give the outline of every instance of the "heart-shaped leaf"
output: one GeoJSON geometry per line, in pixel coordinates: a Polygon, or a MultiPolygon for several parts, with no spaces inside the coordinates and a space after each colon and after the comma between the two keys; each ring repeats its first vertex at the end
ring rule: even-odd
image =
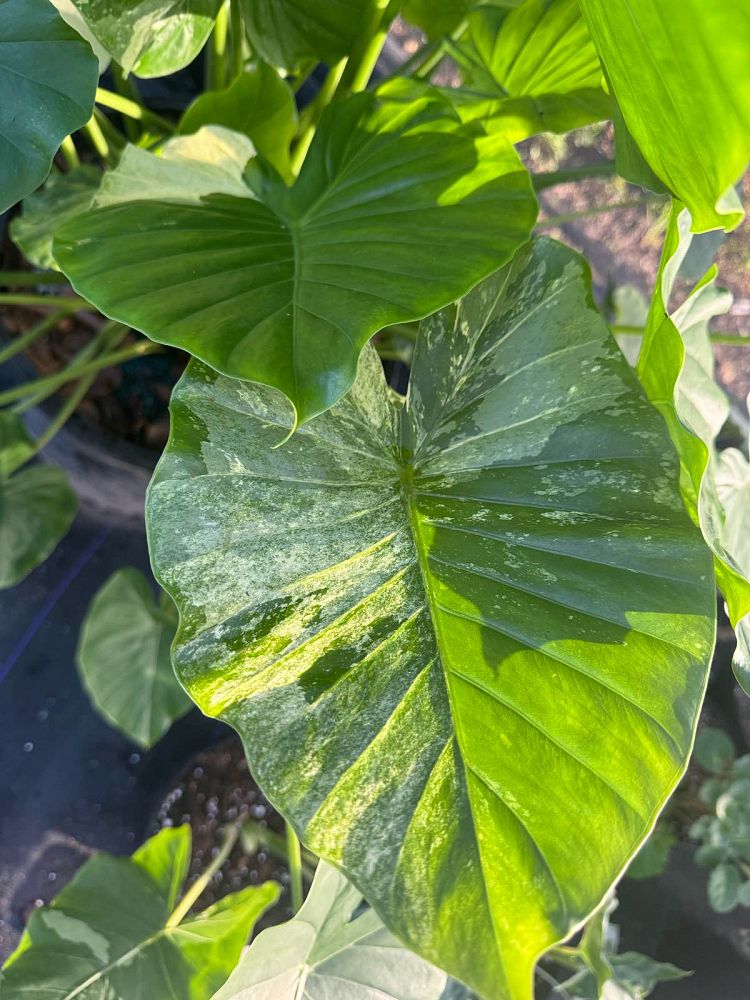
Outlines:
{"type": "Polygon", "coordinates": [[[602,71],[597,54],[576,0],[526,0],[518,5],[478,6],[469,16],[467,33],[461,40],[450,45],[450,51],[463,72],[465,87],[451,92],[464,118],[478,117],[491,118],[495,127],[501,126],[515,142],[541,131],[564,132],[611,116],[611,100],[601,87],[602,71]]]}
{"type": "Polygon", "coordinates": [[[362,896],[343,876],[324,862],[320,862],[308,896],[298,915],[286,924],[265,930],[253,943],[236,970],[212,1000],[371,1000],[440,1000],[447,980],[446,975],[400,945],[386,929],[372,909],[353,916],[362,902],[362,896]]]}
{"type": "Polygon", "coordinates": [[[88,44],[65,23],[48,0],[0,0],[0,212],[4,211],[38,187],[46,178],[54,155],[63,139],[71,132],[83,126],[92,114],[99,66],[88,44]]]}
{"type": "Polygon", "coordinates": [[[331,107],[321,124],[297,182],[288,189],[275,173],[248,168],[253,186],[244,188],[246,197],[204,196],[197,205],[193,184],[185,183],[180,203],[179,185],[166,182],[162,200],[155,184],[138,195],[143,200],[97,208],[60,229],[55,240],[55,256],[77,289],[108,316],[124,321],[159,342],[181,347],[225,374],[271,385],[285,393],[295,406],[300,423],[330,406],[352,386],[361,347],[382,327],[426,316],[459,296],[510,257],[529,234],[537,213],[528,175],[506,138],[486,135],[477,124],[461,124],[448,102],[433,92],[414,101],[401,102],[397,88],[382,97],[362,93],[331,107]]]}
{"type": "Polygon", "coordinates": [[[182,134],[191,134],[204,126],[219,125],[246,135],[251,141],[255,149],[271,163],[288,182],[293,179],[290,162],[290,147],[297,131],[297,111],[293,91],[274,69],[264,62],[258,62],[237,77],[227,89],[220,91],[208,91],[200,95],[183,115],[179,129],[182,134]]]}
{"type": "Polygon", "coordinates": [[[173,436],[150,489],[147,510],[153,564],[182,615],[173,653],[178,675],[201,708],[238,728],[258,781],[315,852],[341,866],[400,940],[488,997],[530,1000],[533,962],[546,947],[570,934],[600,901],[642,842],[686,765],[714,641],[715,597],[711,560],[679,497],[677,464],[665,430],[592,303],[588,275],[578,255],[551,241],[538,239],[459,303],[422,324],[406,409],[392,404],[376,355],[367,348],[353,390],[333,409],[312,421],[281,448],[271,449],[293,420],[284,398],[268,389],[227,379],[194,362],[172,396],[173,436]]]}
{"type": "MultiPolygon", "coordinates": [[[[62,469],[46,465],[37,465],[16,472],[5,478],[0,477],[0,589],[13,586],[18,583],[49,556],[69,529],[77,508],[77,500],[62,469]]],[[[23,461],[29,453],[22,451],[23,461]]]]}
{"type": "MultiPolygon", "coordinates": [[[[695,231],[736,227],[744,213],[731,189],[744,171],[750,157],[750,60],[747,53],[750,34],[750,7],[745,0],[725,0],[717,5],[698,0],[639,0],[636,6],[629,0],[580,0],[582,9],[625,122],[647,164],[663,184],[690,209],[695,231]]],[[[641,183],[643,177],[637,169],[631,179],[641,183]]]]}
{"type": "Polygon", "coordinates": [[[171,600],[166,595],[156,604],[147,579],[137,569],[125,568],[114,573],[95,595],[82,625],[77,655],[78,665],[82,681],[96,708],[107,720],[141,746],[149,748],[165,733],[174,720],[186,712],[192,705],[175,677],[171,661],[170,648],[178,618],[171,600]]]}
{"type": "Polygon", "coordinates": [[[72,0],[93,35],[127,73],[133,72],[141,77],[148,78],[169,75],[188,65],[199,53],[210,34],[223,0],[72,0]]]}
{"type": "Polygon", "coordinates": [[[370,0],[347,0],[346,4],[338,0],[240,0],[244,14],[246,27],[253,50],[271,65],[293,71],[304,61],[312,59],[325,62],[331,65],[349,53],[371,5],[370,0]]]}
{"type": "Polygon", "coordinates": [[[227,895],[214,905],[182,921],[176,915],[177,896],[188,874],[191,844],[189,826],[163,829],[128,858],[95,854],[48,906],[33,911],[20,945],[3,967],[2,1000],[27,1000],[31,997],[49,996],[66,1000],[100,1000],[159,1000],[170,997],[186,1000],[206,1000],[225,980],[236,964],[255,921],[278,899],[279,887],[273,881],[227,895]]]}

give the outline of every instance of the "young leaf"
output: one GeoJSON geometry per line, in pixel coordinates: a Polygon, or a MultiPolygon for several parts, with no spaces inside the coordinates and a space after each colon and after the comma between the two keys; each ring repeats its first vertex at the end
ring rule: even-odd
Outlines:
{"type": "Polygon", "coordinates": [[[11,237],[31,263],[41,268],[58,269],[52,250],[53,234],[60,226],[90,208],[102,179],[101,171],[91,166],[82,165],[66,173],[55,173],[51,175],[45,187],[24,200],[22,214],[14,218],[10,225],[11,237]]]}
{"type": "Polygon", "coordinates": [[[336,870],[320,861],[309,895],[297,916],[285,924],[267,929],[254,941],[238,967],[213,1000],[332,1000],[441,1000],[447,979],[445,974],[403,947],[385,928],[373,909],[353,916],[362,902],[362,895],[336,870]]]}
{"type": "Polygon", "coordinates": [[[301,62],[312,59],[331,65],[349,53],[371,7],[371,0],[347,0],[346,4],[338,0],[241,0],[247,30],[252,50],[271,65],[291,71],[295,70],[301,62]]]}
{"type": "Polygon", "coordinates": [[[728,913],[735,909],[739,902],[739,892],[742,881],[737,868],[732,864],[720,864],[711,871],[708,884],[708,897],[710,905],[717,913],[728,913]]]}
{"type": "MultiPolygon", "coordinates": [[[[675,202],[666,236],[660,266],[638,364],[638,374],[647,394],[661,412],[680,457],[682,470],[681,483],[685,503],[714,555],[717,580],[726,600],[731,621],[736,627],[750,612],[750,577],[745,576],[727,535],[726,518],[718,495],[713,450],[716,438],[729,412],[729,401],[713,379],[713,355],[708,333],[708,321],[715,315],[728,309],[732,299],[714,287],[715,268],[711,269],[678,309],[670,313],[670,300],[678,272],[690,246],[690,215],[675,202]]],[[[743,676],[741,667],[735,666],[738,676],[743,676]]]]}
{"type": "Polygon", "coordinates": [[[191,839],[189,826],[163,829],[128,858],[96,853],[47,907],[34,910],[20,944],[3,968],[2,1000],[26,1000],[30,997],[46,995],[64,998],[128,1000],[173,997],[183,1000],[203,1000],[221,986],[235,965],[257,919],[278,897],[278,885],[270,882],[233,893],[195,915],[173,925],[170,920],[189,867],[191,839]]]}
{"type": "Polygon", "coordinates": [[[34,453],[34,442],[28,433],[24,421],[20,415],[8,410],[0,410],[0,480],[9,476],[29,459],[34,453]]]}
{"type": "Polygon", "coordinates": [[[191,707],[191,703],[175,677],[171,664],[170,647],[177,626],[177,616],[173,605],[165,594],[157,605],[147,579],[137,569],[125,568],[114,573],[95,595],[82,625],[77,654],[78,667],[82,682],[97,710],[112,724],[135,742],[146,748],[157,742],[175,720],[191,707]]]}
{"type": "Polygon", "coordinates": [[[192,184],[168,184],[161,199],[156,184],[134,195],[141,200],[94,209],[58,231],[54,252],[75,287],[107,315],[121,319],[157,341],[181,347],[224,374],[274,386],[290,397],[301,423],[330,406],[346,392],[355,378],[358,354],[372,334],[388,325],[422,317],[449,303],[506,260],[529,235],[537,214],[529,177],[512,147],[503,136],[488,136],[474,124],[462,125],[446,101],[434,93],[408,103],[399,102],[397,88],[391,98],[362,93],[331,107],[322,122],[296,184],[290,190],[275,173],[252,170],[253,188],[244,187],[244,197],[206,195],[197,202],[192,184]]]}
{"type": "Polygon", "coordinates": [[[197,56],[208,38],[223,0],[72,0],[93,35],[127,73],[133,72],[143,78],[166,76],[185,67],[197,56]]]}
{"type": "Polygon", "coordinates": [[[46,465],[36,465],[0,479],[0,589],[14,586],[47,558],[67,532],[75,515],[77,500],[62,469],[46,465]]]}
{"type": "Polygon", "coordinates": [[[564,132],[611,116],[611,100],[601,87],[602,73],[598,57],[580,12],[577,0],[525,0],[516,6],[479,6],[470,14],[468,34],[459,42],[451,44],[450,51],[463,71],[466,87],[450,92],[464,118],[490,117],[494,125],[505,129],[515,142],[541,131],[564,132]]]}
{"type": "Polygon", "coordinates": [[[88,44],[66,24],[47,0],[0,0],[0,213],[5,211],[40,185],[49,172],[53,157],[65,136],[84,125],[92,114],[99,66],[88,44]]]}
{"type": "Polygon", "coordinates": [[[730,767],[735,758],[735,750],[731,738],[722,730],[714,727],[704,726],[698,734],[695,744],[694,755],[698,763],[708,771],[721,772],[730,767]]]}
{"type": "Polygon", "coordinates": [[[581,0],[581,7],[626,124],[647,163],[661,181],[690,210],[695,231],[717,228],[733,229],[744,215],[731,189],[746,168],[750,152],[750,63],[747,40],[750,36],[750,7],[745,0],[728,0],[716,5],[697,0],[620,0],[581,0]]]}
{"type": "Polygon", "coordinates": [[[203,710],[234,725],[243,736],[254,775],[314,851],[342,867],[399,939],[485,996],[529,1000],[534,962],[543,949],[569,935],[601,900],[648,833],[686,764],[713,645],[715,599],[710,557],[683,509],[669,438],[592,303],[588,272],[578,255],[551,240],[536,240],[460,302],[422,324],[406,411],[392,404],[377,357],[368,347],[351,393],[274,450],[294,418],[283,396],[261,386],[231,380],[193,362],[172,396],[172,438],[149,491],[147,510],[153,565],[182,614],[173,655],[178,676],[203,710]]]}
{"type": "Polygon", "coordinates": [[[293,91],[271,66],[263,62],[257,62],[234,80],[227,89],[220,91],[207,91],[197,98],[186,111],[180,123],[179,130],[182,134],[190,134],[207,125],[220,125],[245,135],[251,140],[255,149],[271,163],[289,183],[293,178],[290,162],[290,147],[297,130],[297,111],[293,91]]]}

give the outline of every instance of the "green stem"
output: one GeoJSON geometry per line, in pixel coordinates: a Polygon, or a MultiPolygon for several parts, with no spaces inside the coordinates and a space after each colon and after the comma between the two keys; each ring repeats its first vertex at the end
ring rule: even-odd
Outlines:
{"type": "Polygon", "coordinates": [[[208,886],[216,872],[221,868],[230,855],[237,841],[239,834],[239,825],[235,824],[224,830],[224,841],[220,850],[207,868],[187,891],[170,916],[165,925],[167,929],[173,928],[179,925],[208,886]]]}
{"type": "Polygon", "coordinates": [[[19,385],[0,393],[0,406],[19,400],[31,393],[36,394],[43,391],[46,397],[67,383],[103,369],[133,358],[163,350],[160,345],[147,341],[141,341],[136,345],[106,354],[82,365],[75,365],[55,374],[19,385]]]}
{"type": "MultiPolygon", "coordinates": [[[[709,340],[715,344],[750,347],[750,333],[745,334],[741,333],[718,333],[709,333],[709,340]]],[[[643,336],[645,332],[643,327],[637,326],[610,324],[610,329],[613,334],[624,336],[643,336]]]]}
{"type": "Polygon", "coordinates": [[[35,442],[34,453],[40,452],[56,435],[62,428],[78,407],[95,380],[97,372],[94,372],[81,379],[75,388],[46,429],[35,442]]]}
{"type": "Polygon", "coordinates": [[[226,60],[228,29],[228,0],[221,7],[217,15],[210,43],[207,49],[206,72],[207,89],[222,89],[226,81],[226,60]]]}
{"type": "Polygon", "coordinates": [[[31,286],[49,284],[67,284],[68,280],[66,276],[58,271],[0,271],[0,286],[31,286]]]}
{"type": "Polygon", "coordinates": [[[112,167],[116,165],[118,155],[127,144],[127,138],[114,124],[107,116],[101,108],[95,106],[94,113],[94,117],[102,133],[110,146],[110,155],[106,161],[106,165],[112,167]]]}
{"type": "Polygon", "coordinates": [[[244,54],[243,50],[244,36],[244,23],[240,0],[230,0],[231,38],[232,47],[231,52],[231,79],[233,80],[242,73],[244,66],[244,54]]]}
{"type": "Polygon", "coordinates": [[[80,162],[78,155],[72,136],[68,135],[62,141],[60,149],[68,167],[71,170],[79,166],[80,162]]]}
{"type": "Polygon", "coordinates": [[[540,191],[556,185],[588,178],[610,177],[616,174],[615,160],[607,160],[581,167],[566,169],[556,171],[531,174],[532,183],[535,191],[540,191]]]}
{"type": "Polygon", "coordinates": [[[427,61],[440,49],[441,43],[438,41],[433,41],[425,44],[419,48],[403,63],[399,66],[391,73],[379,82],[385,82],[397,76],[409,76],[413,75],[423,67],[427,61]]]}
{"type": "Polygon", "coordinates": [[[412,75],[415,79],[424,80],[429,80],[433,73],[438,67],[446,55],[446,46],[448,41],[459,41],[468,29],[468,20],[464,19],[448,37],[439,43],[436,49],[412,75]]]}
{"type": "Polygon", "coordinates": [[[120,113],[127,118],[155,126],[162,130],[170,133],[174,131],[173,125],[166,119],[157,114],[150,111],[135,101],[123,95],[111,92],[102,88],[96,88],[96,102],[120,113]]]}
{"type": "Polygon", "coordinates": [[[298,93],[301,88],[314,72],[318,64],[317,60],[311,59],[302,66],[298,75],[294,80],[293,89],[295,93],[298,93]]]}
{"type": "Polygon", "coordinates": [[[297,913],[302,906],[303,896],[302,863],[300,840],[291,826],[287,821],[286,828],[287,862],[290,876],[290,886],[292,907],[293,913],[297,913]]]}
{"type": "MultiPolygon", "coordinates": [[[[264,849],[285,863],[288,856],[286,835],[280,835],[261,823],[251,820],[246,820],[241,829],[241,840],[244,852],[248,855],[256,854],[259,849],[264,849]]],[[[314,876],[317,862],[316,856],[302,846],[301,852],[303,875],[310,882],[314,876]]]]}
{"type": "Polygon", "coordinates": [[[57,325],[59,321],[68,315],[68,311],[60,310],[46,317],[19,337],[13,339],[0,353],[0,365],[25,350],[46,333],[57,325]]]}
{"type": "Polygon", "coordinates": [[[299,171],[314,137],[315,129],[324,109],[330,102],[337,90],[347,64],[347,56],[329,69],[328,73],[317,96],[300,117],[300,135],[292,154],[292,168],[295,174],[299,171]]]}
{"type": "Polygon", "coordinates": [[[84,129],[96,152],[104,161],[108,163],[110,158],[110,148],[107,140],[95,115],[92,116],[84,127],[84,129]]]}
{"type": "Polygon", "coordinates": [[[70,311],[76,311],[80,309],[94,310],[93,306],[84,299],[77,296],[59,296],[25,293],[0,293],[0,306],[7,305],[36,306],[53,307],[70,311]]]}
{"type": "Polygon", "coordinates": [[[371,0],[369,10],[364,17],[362,27],[353,45],[337,94],[339,96],[364,90],[369,82],[386,38],[388,25],[384,16],[391,0],[371,0]]]}
{"type": "Polygon", "coordinates": [[[539,222],[536,228],[541,229],[553,227],[586,218],[613,211],[645,206],[654,202],[659,196],[650,195],[639,199],[592,207],[592,208],[576,212],[552,216],[539,222]]]}

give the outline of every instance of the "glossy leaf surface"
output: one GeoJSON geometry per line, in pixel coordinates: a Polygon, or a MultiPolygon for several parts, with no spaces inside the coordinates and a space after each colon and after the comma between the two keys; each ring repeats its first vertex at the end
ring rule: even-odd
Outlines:
{"type": "Polygon", "coordinates": [[[137,569],[125,568],[114,573],[95,595],[82,625],[77,655],[78,667],[83,684],[96,708],[108,721],[139,745],[148,748],[158,740],[174,721],[191,707],[191,703],[175,677],[171,662],[170,647],[177,626],[177,616],[173,604],[165,594],[157,605],[147,579],[137,569]]]}
{"type": "Polygon", "coordinates": [[[297,110],[293,92],[290,87],[269,64],[259,62],[238,76],[227,89],[220,91],[208,91],[200,95],[184,113],[178,130],[184,134],[192,133],[204,126],[219,125],[243,134],[249,138],[257,152],[266,158],[291,183],[290,147],[297,130],[297,110]]]}
{"type": "Polygon", "coordinates": [[[496,127],[503,127],[515,142],[541,131],[562,132],[610,117],[611,100],[601,87],[602,73],[598,57],[580,12],[577,0],[525,0],[517,5],[478,6],[469,17],[469,30],[462,40],[451,45],[450,52],[458,62],[464,76],[465,87],[453,93],[465,117],[489,117],[496,127]]]}
{"type": "Polygon", "coordinates": [[[537,240],[453,307],[422,323],[406,410],[393,405],[374,351],[364,352],[356,385],[336,407],[307,424],[281,448],[272,449],[292,423],[292,413],[279,393],[227,379],[194,362],[172,396],[172,438],[150,489],[147,508],[152,560],[182,615],[173,654],[178,675],[201,708],[238,728],[258,781],[314,851],[345,871],[400,940],[489,998],[530,999],[533,962],[546,947],[567,936],[598,903],[642,842],[686,764],[713,644],[715,597],[710,557],[683,509],[669,438],[591,302],[588,273],[578,255],[549,240],[537,240]]]}
{"type": "Polygon", "coordinates": [[[15,217],[10,224],[10,232],[14,241],[31,263],[40,268],[58,269],[52,250],[53,235],[56,229],[90,207],[102,179],[102,172],[95,167],[83,165],[75,168],[67,173],[56,173],[51,175],[44,188],[24,199],[22,214],[15,217]]]}
{"type": "Polygon", "coordinates": [[[99,65],[88,44],[65,23],[48,0],[0,0],[0,212],[4,211],[35,189],[45,180],[56,152],[65,136],[84,125],[92,113],[99,65]]]}
{"type": "Polygon", "coordinates": [[[293,71],[301,62],[311,59],[332,64],[349,53],[364,19],[370,8],[370,0],[294,0],[241,0],[252,50],[273,66],[293,71]]]}
{"type": "MultiPolygon", "coordinates": [[[[67,532],[77,509],[77,500],[62,469],[45,465],[36,465],[0,479],[0,588],[11,587],[18,583],[48,557],[67,532]]],[[[23,456],[16,451],[14,462],[23,456]]],[[[9,457],[6,450],[3,457],[9,457]]]]}
{"type": "Polygon", "coordinates": [[[137,1000],[159,1000],[172,997],[182,1000],[203,1000],[221,986],[237,962],[255,921],[278,897],[278,886],[271,882],[227,895],[215,904],[173,926],[169,922],[188,871],[191,842],[189,826],[163,829],[128,858],[96,853],[48,906],[33,911],[20,945],[3,968],[2,1000],[28,1000],[32,997],[51,997],[57,1000],[137,1000]]]}
{"type": "Polygon", "coordinates": [[[373,909],[354,916],[362,901],[362,895],[336,870],[320,861],[309,895],[300,911],[289,923],[267,929],[254,941],[238,967],[213,1000],[385,1000],[440,1000],[446,983],[446,975],[400,945],[386,929],[373,909]]]}
{"type": "Polygon", "coordinates": [[[217,14],[223,0],[72,0],[93,35],[127,73],[133,72],[139,76],[147,78],[164,76],[182,69],[195,59],[210,35],[217,14]]]}
{"type": "Polygon", "coordinates": [[[698,0],[580,0],[582,9],[628,129],[649,167],[670,191],[690,210],[696,232],[719,227],[731,229],[743,219],[742,209],[730,191],[747,166],[750,155],[750,60],[747,53],[750,34],[750,7],[745,0],[725,0],[717,5],[698,0]]]}
{"type": "Polygon", "coordinates": [[[394,89],[390,98],[361,94],[331,107],[322,121],[297,182],[291,189],[253,162],[243,197],[204,194],[197,203],[192,182],[181,187],[159,166],[166,187],[160,199],[158,186],[141,187],[140,200],[95,209],[62,228],[55,242],[55,254],[76,288],[106,314],[130,324],[158,342],[180,346],[224,374],[272,385],[284,392],[295,405],[300,423],[331,406],[353,384],[359,352],[373,333],[390,324],[419,318],[452,301],[510,257],[529,234],[537,213],[528,175],[510,144],[503,136],[487,136],[476,124],[462,125],[448,103],[434,93],[405,104],[394,89]]]}

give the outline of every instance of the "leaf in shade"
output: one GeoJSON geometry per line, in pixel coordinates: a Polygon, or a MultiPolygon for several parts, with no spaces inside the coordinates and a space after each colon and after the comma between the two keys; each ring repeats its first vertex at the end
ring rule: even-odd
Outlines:
{"type": "Polygon", "coordinates": [[[175,677],[171,662],[170,647],[177,626],[177,614],[171,601],[164,593],[157,605],[147,579],[137,569],[125,568],[114,573],[96,593],[84,619],[79,640],[77,659],[81,679],[95,707],[109,722],[142,747],[149,748],[164,734],[173,722],[191,707],[191,702],[175,677]]]}
{"type": "Polygon", "coordinates": [[[433,91],[415,101],[402,100],[398,83],[384,95],[358,94],[327,109],[298,179],[291,189],[254,159],[245,171],[250,183],[233,196],[202,193],[198,202],[194,184],[180,181],[157,156],[152,158],[165,189],[149,182],[128,202],[95,208],[58,231],[54,253],[77,290],[107,315],[122,320],[159,342],[183,348],[224,374],[272,385],[288,395],[301,423],[334,404],[353,384],[359,352],[373,334],[386,326],[423,317],[457,298],[507,259],[528,238],[538,213],[528,174],[505,136],[487,136],[478,124],[461,124],[448,102],[433,91]]]}
{"type": "Polygon", "coordinates": [[[221,986],[235,966],[255,921],[278,899],[279,887],[273,881],[226,895],[212,906],[177,922],[171,922],[179,894],[188,873],[191,845],[189,826],[162,829],[129,857],[114,857],[101,853],[90,858],[50,905],[33,911],[19,946],[3,966],[2,1000],[22,1000],[44,996],[90,1000],[158,1000],[172,996],[181,1000],[204,1000],[221,986]]]}
{"type": "MultiPolygon", "coordinates": [[[[695,0],[591,0],[579,2],[628,131],[651,171],[690,211],[694,229],[699,232],[719,227],[732,230],[743,218],[742,208],[732,189],[745,170],[750,156],[750,59],[747,52],[750,35],[750,5],[744,0],[725,0],[717,5],[695,0]]],[[[630,154],[619,162],[622,169],[634,168],[626,176],[638,183],[648,183],[630,154]]]]}
{"type": "Polygon", "coordinates": [[[289,404],[274,390],[229,379],[193,362],[172,396],[172,437],[149,490],[147,516],[154,569],[181,611],[173,658],[180,680],[203,711],[231,723],[242,735],[254,775],[313,851],[340,866],[401,941],[490,999],[530,1000],[534,962],[547,947],[571,934],[598,904],[643,842],[685,767],[703,695],[714,637],[715,595],[710,555],[684,510],[678,487],[678,465],[659,414],[650,406],[592,302],[588,272],[577,254],[549,240],[536,240],[457,304],[422,323],[406,408],[392,403],[377,356],[367,348],[353,389],[333,409],[309,422],[281,448],[272,449],[294,420],[289,404]]]}
{"type": "Polygon", "coordinates": [[[402,10],[403,17],[411,23],[421,28],[430,39],[439,39],[443,36],[448,34],[458,27],[469,12],[470,6],[469,0],[405,0],[402,10]]]}
{"type": "Polygon", "coordinates": [[[50,169],[53,157],[65,137],[85,124],[92,114],[99,67],[89,45],[66,24],[47,0],[0,0],[0,213],[6,210],[43,183],[50,169]]]}

